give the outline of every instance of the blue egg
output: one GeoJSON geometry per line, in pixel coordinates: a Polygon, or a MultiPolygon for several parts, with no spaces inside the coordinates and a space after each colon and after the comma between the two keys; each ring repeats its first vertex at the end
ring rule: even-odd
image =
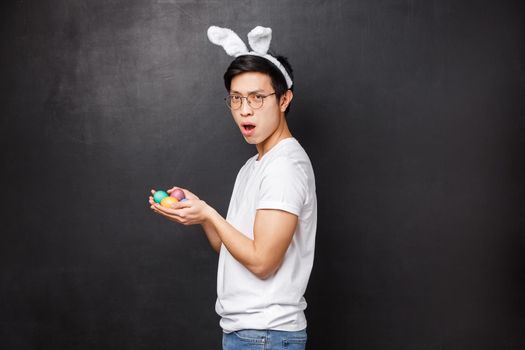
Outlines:
{"type": "Polygon", "coordinates": [[[160,190],[162,191],[156,191],[153,196],[154,200],[156,203],[160,203],[162,200],[164,198],[169,196],[167,192],[160,190]]]}
{"type": "Polygon", "coordinates": [[[180,202],[184,202],[189,200],[187,198],[183,198],[180,202]]]}

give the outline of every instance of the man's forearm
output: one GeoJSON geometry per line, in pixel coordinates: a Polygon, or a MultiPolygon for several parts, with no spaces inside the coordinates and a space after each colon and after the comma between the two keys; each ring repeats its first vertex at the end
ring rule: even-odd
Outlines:
{"type": "Polygon", "coordinates": [[[221,239],[210,222],[205,222],[201,224],[201,225],[213,250],[219,253],[222,242],[221,239]]]}
{"type": "Polygon", "coordinates": [[[213,229],[233,257],[256,275],[260,275],[262,266],[262,262],[256,253],[254,241],[244,235],[229,223],[219,214],[214,210],[209,217],[208,223],[213,229]]]}

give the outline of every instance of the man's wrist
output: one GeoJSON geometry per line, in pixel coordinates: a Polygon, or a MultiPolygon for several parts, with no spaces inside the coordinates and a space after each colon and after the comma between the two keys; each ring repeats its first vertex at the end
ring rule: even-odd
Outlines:
{"type": "Polygon", "coordinates": [[[215,209],[206,203],[205,219],[204,220],[203,225],[209,225],[214,226],[213,222],[218,214],[215,209]]]}

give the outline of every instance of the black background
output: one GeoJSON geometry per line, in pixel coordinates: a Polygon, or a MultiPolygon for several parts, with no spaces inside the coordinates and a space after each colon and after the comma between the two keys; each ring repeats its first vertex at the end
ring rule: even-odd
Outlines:
{"type": "Polygon", "coordinates": [[[316,258],[307,294],[308,349],[522,349],[525,345],[524,175],[525,123],[523,6],[520,1],[235,1],[118,0],[62,1],[2,2],[2,100],[1,135],[3,194],[0,252],[0,348],[9,349],[220,349],[221,332],[214,309],[217,260],[199,226],[181,227],[152,213],[146,201],[151,188],[187,187],[225,216],[237,171],[257,149],[244,141],[222,100],[226,93],[221,77],[232,58],[206,38],[208,25],[230,27],[243,38],[256,24],[273,28],[272,49],[288,57],[295,72],[295,95],[288,118],[291,131],[307,151],[314,166],[319,204],[316,258]]]}

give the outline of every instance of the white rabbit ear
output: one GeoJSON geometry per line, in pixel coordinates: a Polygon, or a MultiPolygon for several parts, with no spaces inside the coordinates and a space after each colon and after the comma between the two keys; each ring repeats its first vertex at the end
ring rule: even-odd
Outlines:
{"type": "Polygon", "coordinates": [[[238,55],[243,54],[249,52],[245,44],[235,32],[228,28],[223,28],[215,26],[209,26],[207,33],[209,39],[212,43],[217,45],[222,46],[228,55],[237,57],[238,55]]]}
{"type": "Polygon", "coordinates": [[[248,33],[248,37],[249,43],[251,47],[255,52],[265,55],[269,48],[272,36],[272,32],[271,28],[264,27],[260,26],[257,26],[248,33]]]}

